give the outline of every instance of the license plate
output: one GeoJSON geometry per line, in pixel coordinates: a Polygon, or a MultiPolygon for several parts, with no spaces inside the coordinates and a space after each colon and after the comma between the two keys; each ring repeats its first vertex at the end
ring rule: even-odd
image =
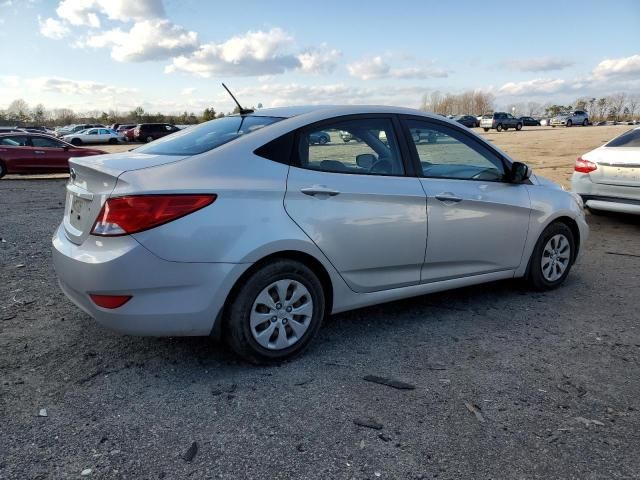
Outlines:
{"type": "Polygon", "coordinates": [[[70,222],[72,226],[76,228],[81,229],[83,218],[86,213],[86,200],[80,198],[72,194],[71,199],[71,206],[69,214],[70,218],[70,222]]]}

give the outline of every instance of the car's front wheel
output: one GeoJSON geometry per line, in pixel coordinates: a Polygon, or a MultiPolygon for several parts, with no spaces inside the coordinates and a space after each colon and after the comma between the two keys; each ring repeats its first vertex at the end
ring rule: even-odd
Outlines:
{"type": "Polygon", "coordinates": [[[484,131],[487,132],[491,129],[488,128],[483,128],[484,131]]]}
{"type": "Polygon", "coordinates": [[[4,177],[6,174],[7,173],[6,168],[3,162],[0,159],[0,178],[4,177]]]}
{"type": "Polygon", "coordinates": [[[563,223],[555,222],[550,225],[544,230],[537,243],[530,260],[528,279],[530,284],[537,290],[541,291],[555,288],[562,284],[569,273],[575,257],[575,240],[571,229],[563,223]]]}
{"type": "Polygon", "coordinates": [[[78,138],[73,138],[70,143],[76,146],[82,145],[82,140],[78,138]]]}
{"type": "Polygon", "coordinates": [[[586,127],[589,124],[587,119],[585,119],[582,123],[582,125],[586,127]]]}
{"type": "Polygon", "coordinates": [[[503,126],[502,124],[498,124],[496,127],[496,129],[499,133],[500,132],[503,130],[503,126]]]}
{"type": "Polygon", "coordinates": [[[154,140],[152,136],[147,136],[145,139],[146,143],[152,142],[154,140]]]}
{"type": "Polygon", "coordinates": [[[321,282],[311,269],[297,261],[284,259],[272,262],[258,269],[247,278],[231,300],[225,316],[225,336],[228,344],[235,352],[248,361],[258,364],[278,362],[292,358],[306,349],[319,330],[325,313],[325,297],[321,282]]]}
{"type": "Polygon", "coordinates": [[[566,125],[566,127],[571,127],[572,125],[572,120],[567,120],[566,125]]]}

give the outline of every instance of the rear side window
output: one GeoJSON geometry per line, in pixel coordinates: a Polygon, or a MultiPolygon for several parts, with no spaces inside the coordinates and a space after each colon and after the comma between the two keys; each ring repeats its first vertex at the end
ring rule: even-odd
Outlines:
{"type": "Polygon", "coordinates": [[[0,138],[0,143],[1,145],[12,146],[26,146],[27,144],[27,137],[25,136],[6,136],[0,138]]]}
{"type": "Polygon", "coordinates": [[[47,148],[60,148],[65,145],[52,138],[34,136],[31,139],[32,144],[34,147],[47,148]]]}
{"type": "Polygon", "coordinates": [[[634,129],[628,131],[612,140],[605,145],[605,147],[640,147],[640,129],[634,129]]]}
{"type": "Polygon", "coordinates": [[[249,133],[281,120],[283,118],[275,117],[247,116],[229,116],[214,120],[180,131],[137,149],[136,152],[152,154],[169,155],[196,155],[213,149],[249,133]]]}

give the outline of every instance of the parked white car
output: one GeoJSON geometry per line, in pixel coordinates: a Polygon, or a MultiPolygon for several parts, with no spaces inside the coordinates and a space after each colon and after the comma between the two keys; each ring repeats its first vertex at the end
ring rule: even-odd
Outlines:
{"type": "Polygon", "coordinates": [[[581,196],[586,206],[592,211],[596,212],[602,210],[626,213],[640,214],[640,127],[636,127],[615,138],[602,146],[583,155],[577,159],[572,180],[572,190],[581,196]]]}
{"type": "Polygon", "coordinates": [[[62,139],[74,145],[91,144],[99,144],[104,143],[115,144],[120,141],[124,142],[128,140],[125,135],[106,128],[92,128],[77,132],[72,134],[64,135],[62,139]]]}
{"type": "Polygon", "coordinates": [[[580,198],[532,171],[457,122],[411,109],[374,106],[311,106],[260,110],[213,120],[156,140],[132,151],[69,161],[71,171],[64,217],[53,239],[53,262],[63,291],[73,302],[109,328],[138,335],[221,335],[237,353],[254,362],[282,361],[301,352],[315,338],[325,315],[428,293],[503,279],[526,278],[536,290],[550,290],[563,284],[589,233],[580,198]],[[325,132],[335,139],[342,130],[361,140],[357,145],[334,142],[322,144],[310,140],[325,132]],[[438,136],[437,143],[420,141],[438,136]]]}

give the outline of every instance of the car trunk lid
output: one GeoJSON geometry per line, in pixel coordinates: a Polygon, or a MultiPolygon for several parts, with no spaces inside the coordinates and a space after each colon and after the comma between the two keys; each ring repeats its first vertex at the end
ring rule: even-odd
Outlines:
{"type": "Polygon", "coordinates": [[[70,241],[77,244],[84,242],[89,235],[97,217],[105,202],[116,186],[119,178],[126,171],[138,170],[178,161],[187,157],[181,156],[157,155],[140,154],[133,152],[124,153],[69,159],[70,173],[70,178],[66,188],[66,202],[63,223],[66,234],[70,241]]]}
{"type": "Polygon", "coordinates": [[[640,187],[640,151],[636,148],[627,148],[615,147],[609,148],[603,147],[587,158],[587,160],[597,163],[598,167],[596,170],[590,173],[590,177],[594,183],[600,184],[624,186],[636,186],[640,187]]]}

